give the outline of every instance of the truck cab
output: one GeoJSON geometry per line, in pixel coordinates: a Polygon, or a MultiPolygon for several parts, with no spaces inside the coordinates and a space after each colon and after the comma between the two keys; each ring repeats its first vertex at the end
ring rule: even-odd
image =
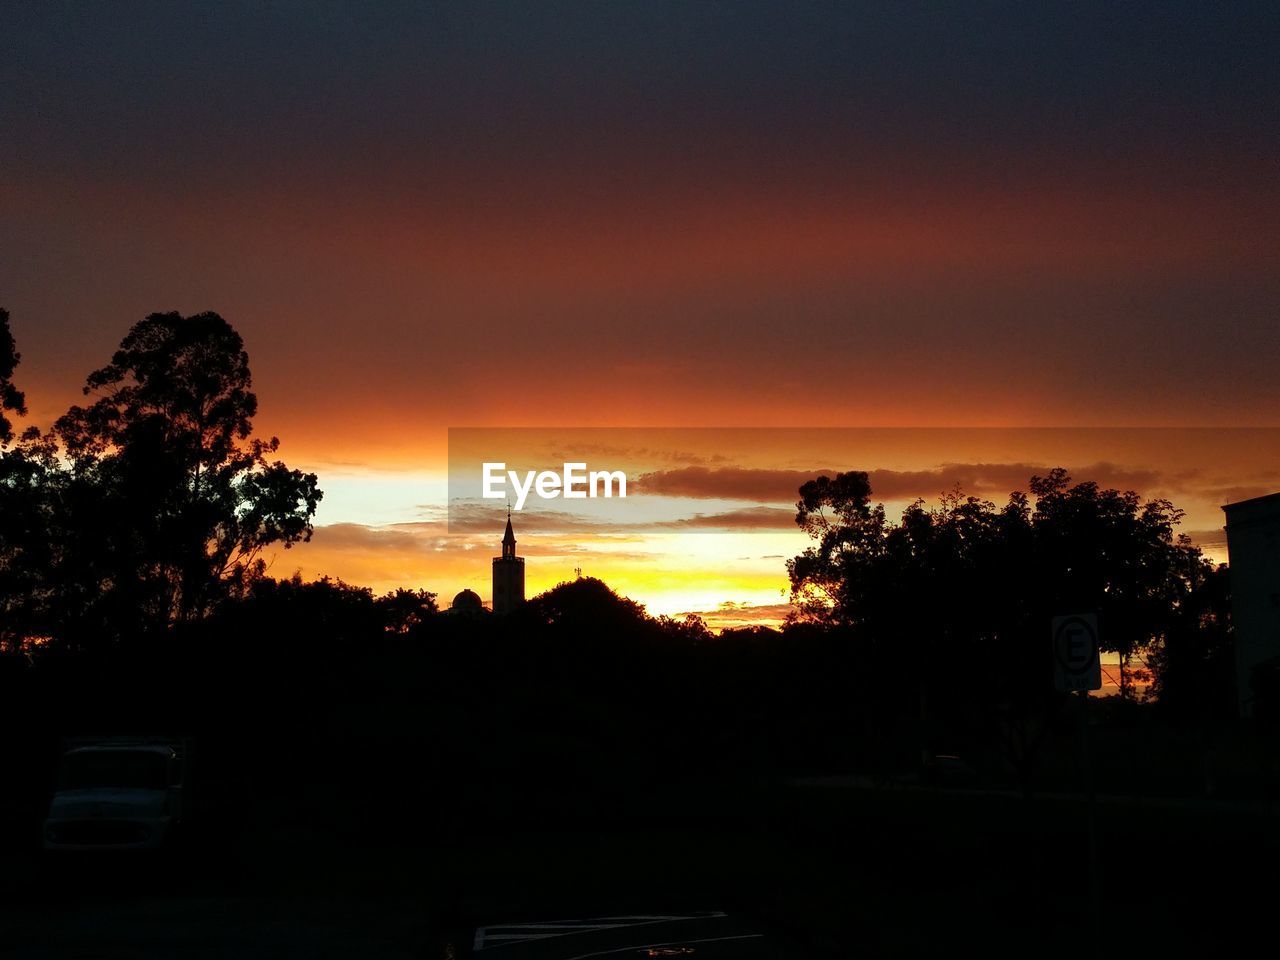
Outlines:
{"type": "Polygon", "coordinates": [[[177,737],[78,737],[66,742],[60,761],[57,782],[44,828],[44,847],[46,851],[152,850],[167,846],[182,822],[189,799],[183,796],[188,789],[189,753],[187,742],[177,737]]]}

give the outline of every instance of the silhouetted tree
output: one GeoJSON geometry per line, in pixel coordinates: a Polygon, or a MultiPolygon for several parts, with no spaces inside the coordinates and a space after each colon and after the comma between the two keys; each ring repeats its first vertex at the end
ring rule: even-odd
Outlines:
{"type": "Polygon", "coordinates": [[[26,414],[25,399],[24,394],[13,385],[12,378],[21,356],[18,352],[9,325],[9,312],[0,307],[0,445],[7,444],[13,437],[12,425],[5,415],[6,410],[22,416],[26,414]]]}
{"type": "Polygon", "coordinates": [[[858,595],[868,584],[867,577],[850,574],[879,554],[886,530],[883,506],[870,504],[871,488],[866,472],[838,473],[834,480],[824,475],[801,486],[795,522],[817,543],[787,564],[793,588],[792,601],[802,616],[832,624],[844,624],[854,621],[868,608],[858,595]]]}
{"type": "Polygon", "coordinates": [[[682,617],[676,618],[661,614],[656,621],[659,628],[665,635],[674,640],[689,644],[704,643],[712,639],[712,634],[705,621],[702,617],[694,613],[687,613],[682,617]]]}
{"type": "Polygon", "coordinates": [[[327,576],[307,582],[296,573],[290,580],[277,580],[265,577],[253,582],[241,601],[228,605],[222,620],[228,623],[241,622],[241,631],[249,628],[279,639],[272,641],[284,650],[284,657],[292,663],[300,659],[330,660],[346,658],[386,632],[384,615],[370,588],[355,586],[327,576]]]}
{"type": "Polygon", "coordinates": [[[1204,562],[1199,551],[1185,538],[1175,538],[1174,529],[1184,514],[1165,498],[1142,502],[1136,493],[1100,489],[1095,482],[1072,484],[1065,470],[1057,468],[1044,477],[1031,478],[1030,490],[1036,501],[1033,523],[1037,549],[1036,566],[1046,599],[1055,612],[1096,609],[1101,620],[1103,648],[1120,654],[1122,695],[1130,695],[1128,663],[1171,630],[1175,620],[1204,562]]]}
{"type": "Polygon", "coordinates": [[[415,590],[400,588],[379,598],[376,602],[385,624],[384,628],[387,633],[401,635],[412,633],[422,628],[438,611],[436,593],[421,589],[415,590]]]}
{"type": "Polygon", "coordinates": [[[269,459],[278,450],[279,440],[252,438],[252,419],[258,406],[241,337],[216,313],[189,316],[153,313],[131,329],[108,365],[89,375],[84,392],[98,397],[90,406],[75,406],[56,422],[53,435],[70,460],[66,481],[84,509],[67,520],[69,562],[87,581],[86,590],[116,595],[157,625],[203,615],[219,599],[262,573],[261,551],[270,544],[290,545],[310,538],[311,522],[321,495],[316,478],[269,459]]]}
{"type": "Polygon", "coordinates": [[[531,599],[519,609],[520,619],[548,627],[556,627],[567,632],[581,630],[605,637],[618,633],[633,633],[647,621],[643,606],[620,596],[600,579],[584,577],[562,583],[531,599]]]}
{"type": "Polygon", "coordinates": [[[761,646],[777,643],[782,637],[781,631],[772,627],[758,624],[735,627],[727,627],[718,632],[717,639],[721,645],[735,644],[761,646]]]}
{"type": "Polygon", "coordinates": [[[42,635],[47,631],[38,613],[44,608],[40,597],[46,586],[42,575],[48,568],[50,541],[48,523],[49,500],[46,481],[52,460],[49,450],[28,432],[16,447],[8,446],[14,436],[13,423],[4,415],[6,411],[26,415],[25,395],[15,387],[12,379],[21,358],[10,330],[8,310],[0,309],[0,653],[20,652],[29,638],[42,635]]]}
{"type": "Polygon", "coordinates": [[[872,505],[865,472],[819,478],[802,486],[796,522],[819,542],[787,563],[795,600],[801,616],[828,624],[873,625],[880,631],[901,632],[894,624],[940,637],[955,630],[976,635],[995,628],[1010,629],[1009,612],[1045,620],[1060,612],[1095,609],[1105,621],[1103,646],[1128,660],[1164,634],[1204,562],[1197,548],[1172,533],[1183,513],[1166,500],[1141,501],[1136,493],[1101,489],[1092,481],[1074,484],[1060,467],[1029,482],[1034,508],[1025,494],[1014,493],[1005,508],[956,492],[943,496],[937,508],[927,509],[920,500],[905,510],[899,524],[887,523],[882,505],[872,505]]]}
{"type": "Polygon", "coordinates": [[[1153,680],[1152,688],[1162,711],[1184,721],[1209,722],[1233,717],[1235,713],[1235,666],[1230,608],[1230,570],[1225,566],[1215,568],[1201,558],[1189,567],[1189,593],[1180,606],[1170,628],[1147,657],[1153,680]]]}
{"type": "MultiPolygon", "coordinates": [[[[801,487],[796,522],[818,542],[787,564],[799,618],[850,630],[868,671],[880,678],[882,696],[897,700],[877,707],[906,713],[914,695],[925,747],[932,749],[937,718],[946,717],[945,729],[955,737],[998,721],[1006,755],[1024,773],[1051,721],[1054,698],[1050,690],[1049,627],[1053,615],[1085,610],[1099,613],[1103,648],[1118,652],[1124,663],[1170,634],[1189,592],[1189,574],[1204,562],[1195,548],[1172,534],[1182,514],[1166,500],[1141,501],[1136,494],[1101,489],[1090,481],[1073,485],[1063,469],[1030,480],[1031,497],[1015,492],[1004,507],[953,491],[931,509],[919,501],[906,508],[898,524],[887,522],[881,505],[873,505],[866,473],[855,472],[817,478],[801,487]]],[[[1126,682],[1121,694],[1133,695],[1126,682]]]]}
{"type": "Polygon", "coordinates": [[[32,639],[48,637],[53,630],[54,569],[64,540],[59,534],[64,518],[66,483],[51,440],[26,434],[16,446],[0,450],[0,651],[21,652],[32,639]]]}

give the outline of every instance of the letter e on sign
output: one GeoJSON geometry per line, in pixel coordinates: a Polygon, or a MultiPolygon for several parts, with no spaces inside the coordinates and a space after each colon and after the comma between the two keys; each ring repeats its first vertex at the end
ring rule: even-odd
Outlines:
{"type": "Polygon", "coordinates": [[[1082,613],[1056,617],[1052,620],[1052,637],[1054,661],[1054,684],[1056,689],[1063,692],[1100,689],[1102,685],[1099,655],[1099,636],[1096,613],[1082,613]]]}

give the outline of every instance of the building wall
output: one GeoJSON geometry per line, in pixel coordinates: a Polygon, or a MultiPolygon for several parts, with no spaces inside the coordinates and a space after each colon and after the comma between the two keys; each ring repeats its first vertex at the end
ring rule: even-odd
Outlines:
{"type": "Polygon", "coordinates": [[[524,563],[522,558],[493,558],[493,579],[492,608],[494,613],[506,613],[525,601],[524,563]]]}
{"type": "Polygon", "coordinates": [[[1225,506],[1231,585],[1231,602],[1236,654],[1237,688],[1241,716],[1250,716],[1253,712],[1252,674],[1259,664],[1280,656],[1280,493],[1225,506]]]}

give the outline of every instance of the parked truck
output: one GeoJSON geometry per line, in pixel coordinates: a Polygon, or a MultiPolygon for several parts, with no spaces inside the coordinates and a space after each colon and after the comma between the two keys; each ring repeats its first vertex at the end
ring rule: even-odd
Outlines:
{"type": "Polygon", "coordinates": [[[44,848],[48,851],[95,851],[154,850],[169,847],[184,828],[190,806],[191,747],[188,738],[155,736],[90,736],[71,738],[64,742],[55,790],[44,827],[44,848]]]}

